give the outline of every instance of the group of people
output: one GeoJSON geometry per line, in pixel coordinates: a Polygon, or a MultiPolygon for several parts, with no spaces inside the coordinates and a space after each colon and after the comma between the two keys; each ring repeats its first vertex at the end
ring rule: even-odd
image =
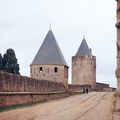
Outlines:
{"type": "Polygon", "coordinates": [[[87,93],[88,95],[88,89],[83,89],[83,94],[87,93]]]}

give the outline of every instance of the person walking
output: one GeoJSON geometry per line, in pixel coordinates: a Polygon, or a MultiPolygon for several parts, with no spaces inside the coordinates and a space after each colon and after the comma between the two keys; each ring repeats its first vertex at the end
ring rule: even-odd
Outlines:
{"type": "Polygon", "coordinates": [[[85,89],[83,89],[83,94],[85,94],[85,89]]]}
{"type": "Polygon", "coordinates": [[[86,89],[86,93],[88,94],[88,89],[86,89]]]}

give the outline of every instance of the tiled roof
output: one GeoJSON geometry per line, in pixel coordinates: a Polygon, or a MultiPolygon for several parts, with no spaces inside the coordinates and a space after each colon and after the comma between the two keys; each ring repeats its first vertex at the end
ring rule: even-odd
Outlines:
{"type": "Polygon", "coordinates": [[[83,40],[76,54],[77,55],[92,55],[91,51],[88,46],[86,41],[84,37],[83,40]]]}
{"type": "Polygon", "coordinates": [[[49,30],[42,44],[35,57],[31,65],[46,64],[44,65],[49,64],[63,65],[68,66],[59,47],[57,42],[54,36],[52,31],[50,30],[49,30]]]}

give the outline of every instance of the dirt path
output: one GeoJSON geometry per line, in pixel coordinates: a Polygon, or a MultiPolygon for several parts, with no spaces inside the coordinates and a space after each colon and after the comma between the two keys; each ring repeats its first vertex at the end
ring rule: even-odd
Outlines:
{"type": "Polygon", "coordinates": [[[112,120],[112,102],[113,94],[115,93],[100,92],[102,93],[93,92],[92,93],[81,95],[76,95],[61,99],[57,100],[55,100],[40,104],[36,105],[37,106],[30,107],[14,110],[4,112],[0,113],[0,120],[112,120]]]}

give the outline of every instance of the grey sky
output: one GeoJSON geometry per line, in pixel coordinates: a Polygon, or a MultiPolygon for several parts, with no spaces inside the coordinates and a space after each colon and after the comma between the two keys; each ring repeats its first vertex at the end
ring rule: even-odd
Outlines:
{"type": "Polygon", "coordinates": [[[24,76],[29,76],[29,66],[34,58],[46,35],[50,27],[50,22],[52,25],[52,30],[59,45],[67,63],[69,66],[69,84],[71,80],[71,57],[75,55],[82,41],[84,32],[85,32],[85,38],[87,42],[89,47],[92,48],[92,54],[96,56],[97,64],[97,82],[108,83],[113,87],[116,87],[115,68],[116,70],[116,30],[115,26],[116,20],[116,1],[114,0],[83,0],[0,0],[0,44],[1,42],[0,53],[3,55],[9,47],[15,49],[16,56],[20,65],[20,73],[24,76]]]}

